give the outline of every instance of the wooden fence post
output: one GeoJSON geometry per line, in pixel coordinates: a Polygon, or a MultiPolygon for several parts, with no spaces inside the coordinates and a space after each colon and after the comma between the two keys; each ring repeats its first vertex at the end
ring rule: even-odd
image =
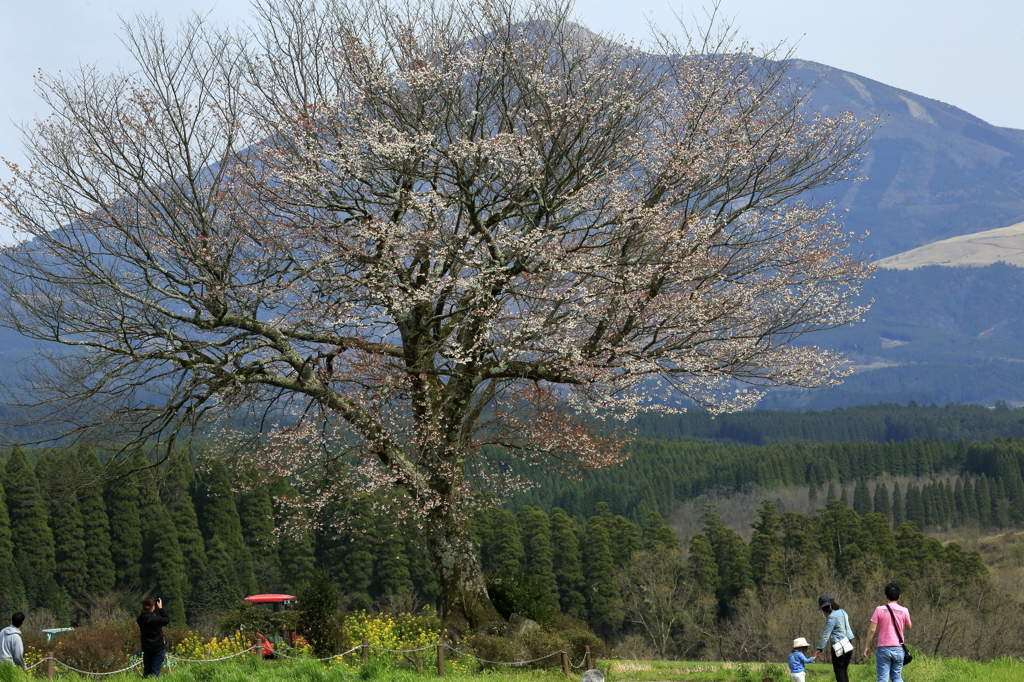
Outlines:
{"type": "Polygon", "coordinates": [[[255,644],[253,651],[258,663],[263,659],[264,652],[264,648],[261,640],[255,644]]]}
{"type": "Polygon", "coordinates": [[[593,659],[590,647],[585,645],[585,657],[586,669],[593,669],[593,659]]]}
{"type": "Polygon", "coordinates": [[[368,661],[369,653],[369,643],[368,639],[364,638],[361,644],[361,659],[364,663],[368,661]]]}
{"type": "Polygon", "coordinates": [[[52,679],[54,676],[54,652],[46,652],[46,672],[48,679],[52,679]]]}
{"type": "Polygon", "coordinates": [[[445,673],[444,652],[443,636],[439,641],[437,649],[437,671],[439,677],[444,677],[445,673]]]}
{"type": "Polygon", "coordinates": [[[570,668],[569,657],[566,651],[561,651],[560,653],[562,668],[564,673],[567,677],[570,676],[570,668]]]}

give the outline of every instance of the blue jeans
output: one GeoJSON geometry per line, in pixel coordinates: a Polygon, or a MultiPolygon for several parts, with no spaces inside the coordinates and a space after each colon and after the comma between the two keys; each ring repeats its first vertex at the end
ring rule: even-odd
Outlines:
{"type": "Polygon", "coordinates": [[[903,666],[904,652],[902,646],[885,646],[876,648],[876,669],[878,682],[903,682],[901,675],[903,666]]]}
{"type": "Polygon", "coordinates": [[[161,668],[165,658],[165,649],[154,652],[143,652],[143,677],[147,677],[151,675],[155,677],[160,677],[161,668]]]}

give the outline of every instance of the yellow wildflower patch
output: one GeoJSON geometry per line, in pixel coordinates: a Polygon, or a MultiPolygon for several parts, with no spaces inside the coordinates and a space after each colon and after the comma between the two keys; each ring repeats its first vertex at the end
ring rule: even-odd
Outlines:
{"type": "Polygon", "coordinates": [[[198,635],[192,634],[185,638],[171,651],[172,655],[181,658],[196,660],[211,660],[225,657],[240,653],[250,648],[251,644],[239,631],[233,635],[219,639],[215,637],[210,639],[206,639],[198,635]]]}

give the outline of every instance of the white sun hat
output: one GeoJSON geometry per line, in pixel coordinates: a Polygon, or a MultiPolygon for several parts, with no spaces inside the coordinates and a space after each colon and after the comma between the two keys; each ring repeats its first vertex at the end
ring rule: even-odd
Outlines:
{"type": "Polygon", "coordinates": [[[806,639],[802,637],[793,640],[793,648],[807,647],[809,645],[806,639]]]}

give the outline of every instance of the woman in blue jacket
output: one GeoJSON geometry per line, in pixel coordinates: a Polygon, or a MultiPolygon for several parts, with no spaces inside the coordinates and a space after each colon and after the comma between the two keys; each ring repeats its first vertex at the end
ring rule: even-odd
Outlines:
{"type": "Polygon", "coordinates": [[[856,638],[850,626],[848,614],[835,602],[835,597],[828,595],[822,595],[818,600],[819,608],[826,617],[826,624],[817,648],[818,653],[823,651],[827,646],[831,655],[836,682],[850,682],[847,670],[853,655],[853,648],[840,656],[836,656],[833,645],[845,638],[852,640],[856,638]]]}

